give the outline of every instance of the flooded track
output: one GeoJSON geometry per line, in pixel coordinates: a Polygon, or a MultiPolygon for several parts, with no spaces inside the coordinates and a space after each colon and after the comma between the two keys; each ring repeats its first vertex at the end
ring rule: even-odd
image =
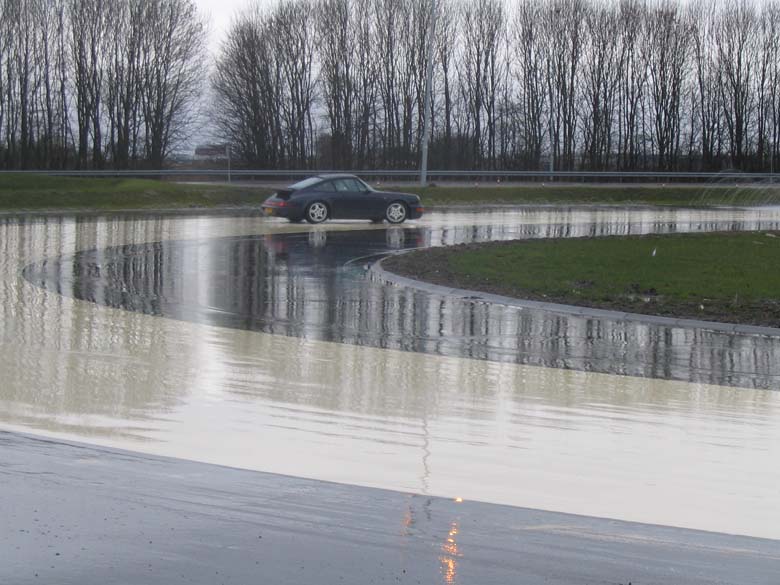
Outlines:
{"type": "Polygon", "coordinates": [[[367,224],[347,223],[312,229],[247,217],[49,218],[0,224],[0,309],[2,316],[0,427],[248,469],[392,490],[775,539],[780,537],[780,338],[597,320],[449,299],[372,282],[365,271],[372,257],[402,248],[500,239],[780,228],[780,210],[696,210],[551,209],[435,214],[406,229],[370,228],[367,224]]]}
{"type": "Polygon", "coordinates": [[[661,232],[716,230],[773,229],[780,227],[778,221],[696,221],[646,222],[595,216],[591,223],[577,223],[577,215],[562,223],[499,224],[465,229],[451,226],[338,231],[317,230],[295,233],[270,233],[232,237],[160,241],[88,250],[30,265],[22,272],[27,280],[49,291],[111,307],[209,325],[356,345],[476,359],[733,386],[780,389],[780,338],[729,333],[697,328],[670,327],[614,319],[559,315],[542,310],[522,309],[476,300],[464,300],[386,285],[366,277],[366,266],[382,255],[403,249],[499,239],[600,236],[661,232]]]}

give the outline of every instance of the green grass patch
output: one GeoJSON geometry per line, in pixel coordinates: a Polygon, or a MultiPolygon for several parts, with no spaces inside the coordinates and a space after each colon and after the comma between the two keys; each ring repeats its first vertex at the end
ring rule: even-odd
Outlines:
{"type": "Polygon", "coordinates": [[[102,210],[204,208],[223,206],[258,205],[269,195],[272,189],[249,187],[236,187],[213,184],[190,184],[174,183],[158,180],[123,178],[80,178],[17,174],[1,174],[0,179],[0,210],[40,210],[79,209],[102,210]]]}
{"type": "Polygon", "coordinates": [[[632,204],[678,206],[763,205],[780,203],[780,187],[740,187],[718,184],[703,186],[683,185],[657,186],[607,185],[540,185],[490,186],[486,185],[474,186],[400,187],[396,190],[418,194],[425,205],[504,204],[601,204],[624,205],[632,204]]]}
{"type": "Polygon", "coordinates": [[[389,261],[388,268],[403,274],[452,286],[518,297],[632,312],[666,315],[720,321],[780,326],[780,234],[757,232],[582,239],[534,240],[519,242],[480,244],[426,250],[400,256],[389,261]]]}
{"type": "MultiPolygon", "coordinates": [[[[58,177],[21,173],[17,174],[0,174],[0,210],[7,211],[77,209],[106,210],[145,209],[208,208],[223,206],[257,206],[272,192],[272,188],[203,183],[195,184],[177,183],[161,180],[122,178],[90,178],[58,177]]],[[[518,205],[560,204],[653,205],[677,206],[760,205],[780,203],[780,187],[739,187],[717,184],[710,186],[675,185],[667,186],[627,185],[572,185],[540,184],[501,186],[482,183],[477,186],[465,184],[422,188],[417,186],[381,187],[420,195],[426,206],[511,204],[518,205]]]]}

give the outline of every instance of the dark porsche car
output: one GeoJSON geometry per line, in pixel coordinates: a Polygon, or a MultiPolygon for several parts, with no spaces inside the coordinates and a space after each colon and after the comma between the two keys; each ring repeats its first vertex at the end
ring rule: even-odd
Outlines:
{"type": "Polygon", "coordinates": [[[360,179],[352,175],[339,174],[317,176],[306,179],[276,192],[264,202],[263,208],[265,215],[286,218],[293,222],[305,220],[312,224],[320,223],[328,219],[367,219],[377,222],[387,221],[393,224],[399,224],[408,219],[419,219],[424,211],[418,195],[381,191],[377,191],[360,179]]]}

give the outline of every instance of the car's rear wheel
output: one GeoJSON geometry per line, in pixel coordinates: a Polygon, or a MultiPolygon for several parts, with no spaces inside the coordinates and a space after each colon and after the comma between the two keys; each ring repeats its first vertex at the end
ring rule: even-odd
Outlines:
{"type": "Polygon", "coordinates": [[[398,224],[403,223],[406,219],[408,214],[406,205],[403,202],[397,201],[389,204],[386,210],[385,217],[390,224],[398,224]]]}
{"type": "Polygon", "coordinates": [[[320,201],[315,201],[306,208],[305,217],[308,222],[312,224],[316,224],[324,222],[328,217],[329,213],[326,204],[320,201]]]}

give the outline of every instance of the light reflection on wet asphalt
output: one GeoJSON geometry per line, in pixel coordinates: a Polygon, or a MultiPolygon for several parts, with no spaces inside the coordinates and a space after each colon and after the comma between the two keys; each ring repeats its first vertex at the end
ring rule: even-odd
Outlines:
{"type": "Polygon", "coordinates": [[[215,463],[356,484],[593,515],[778,538],[780,513],[776,502],[780,440],[780,339],[596,320],[448,299],[369,281],[364,259],[401,248],[526,237],[565,237],[735,229],[779,229],[780,210],[626,210],[622,209],[504,210],[480,214],[438,213],[406,229],[371,229],[357,222],[310,230],[255,218],[64,218],[5,222],[0,228],[3,338],[0,422],[6,426],[215,463]]]}

